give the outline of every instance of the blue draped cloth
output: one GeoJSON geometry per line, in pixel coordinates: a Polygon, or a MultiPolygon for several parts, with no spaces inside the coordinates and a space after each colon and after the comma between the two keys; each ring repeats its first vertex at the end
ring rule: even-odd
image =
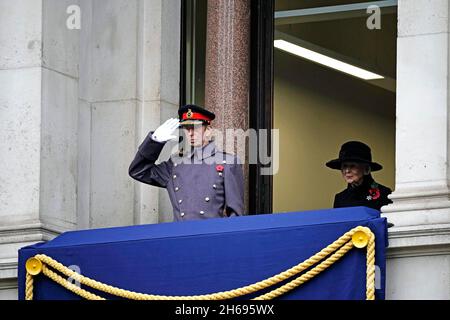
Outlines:
{"type": "MultiPolygon", "coordinates": [[[[19,284],[19,299],[25,299],[25,261],[36,254],[44,254],[80,272],[87,277],[117,287],[143,293],[163,295],[198,295],[230,290],[257,282],[282,272],[309,258],[336,240],[346,232],[357,226],[369,227],[376,236],[376,299],[385,299],[385,249],[387,245],[387,224],[378,211],[364,207],[346,208],[237,217],[225,219],[216,219],[76,231],[66,232],[50,241],[25,247],[19,250],[18,280],[19,284]]],[[[290,292],[279,299],[366,299],[366,249],[353,248],[340,260],[319,275],[290,292]]],[[[81,299],[77,296],[41,274],[35,277],[34,299],[81,299]]],[[[106,298],[115,298],[88,288],[87,289],[106,298]]],[[[254,295],[242,297],[249,300],[254,295]]]]}

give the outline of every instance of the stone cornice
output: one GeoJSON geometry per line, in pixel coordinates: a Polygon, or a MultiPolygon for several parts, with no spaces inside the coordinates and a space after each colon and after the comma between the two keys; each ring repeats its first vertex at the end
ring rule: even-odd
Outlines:
{"type": "Polygon", "coordinates": [[[17,278],[13,278],[9,279],[2,279],[0,282],[0,290],[17,289],[18,285],[17,280],[17,278]]]}
{"type": "Polygon", "coordinates": [[[420,256],[450,255],[450,224],[442,224],[438,225],[407,226],[389,229],[389,247],[387,250],[387,258],[394,258],[420,256]]]}
{"type": "MultiPolygon", "coordinates": [[[[13,251],[15,247],[21,247],[21,242],[25,246],[34,243],[51,240],[52,239],[64,231],[59,227],[44,223],[32,223],[28,224],[15,225],[6,227],[0,227],[0,246],[7,246],[13,245],[13,251]]],[[[0,258],[0,280],[9,279],[13,279],[17,277],[17,258],[13,256],[0,258]]]]}
{"type": "Polygon", "coordinates": [[[65,231],[61,228],[57,226],[51,225],[44,223],[34,223],[30,224],[15,225],[6,227],[0,227],[0,244],[7,243],[29,242],[32,241],[47,241],[51,239],[65,231]]]}

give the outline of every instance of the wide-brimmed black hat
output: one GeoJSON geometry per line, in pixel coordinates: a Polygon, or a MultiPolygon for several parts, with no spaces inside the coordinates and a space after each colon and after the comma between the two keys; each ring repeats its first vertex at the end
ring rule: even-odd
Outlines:
{"type": "Polygon", "coordinates": [[[191,125],[200,124],[204,123],[209,124],[215,119],[215,114],[197,105],[190,104],[182,107],[178,110],[178,113],[181,126],[186,125],[191,125]]]}
{"type": "Polygon", "coordinates": [[[344,162],[353,162],[362,163],[370,165],[371,171],[378,171],[382,169],[382,165],[372,161],[371,150],[369,146],[361,142],[357,141],[350,141],[342,144],[339,154],[339,158],[327,162],[326,166],[333,169],[341,170],[341,164],[344,162]]]}

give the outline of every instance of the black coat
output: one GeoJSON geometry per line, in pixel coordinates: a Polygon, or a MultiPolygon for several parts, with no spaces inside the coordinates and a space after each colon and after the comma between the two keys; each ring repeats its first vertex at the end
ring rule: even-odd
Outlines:
{"type": "Polygon", "coordinates": [[[347,188],[341,192],[335,195],[334,204],[333,208],[364,206],[379,210],[383,206],[393,202],[386,197],[393,191],[391,189],[375,182],[370,174],[364,177],[364,181],[360,186],[354,187],[349,184],[347,188]]]}

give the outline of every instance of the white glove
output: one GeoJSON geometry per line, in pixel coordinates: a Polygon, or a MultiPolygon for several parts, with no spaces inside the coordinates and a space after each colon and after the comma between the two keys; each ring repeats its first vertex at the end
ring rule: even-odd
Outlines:
{"type": "Polygon", "coordinates": [[[179,125],[179,120],[175,118],[171,118],[157,128],[152,135],[152,139],[155,141],[162,143],[172,140],[177,138],[178,137],[172,134],[178,129],[179,125]]]}

